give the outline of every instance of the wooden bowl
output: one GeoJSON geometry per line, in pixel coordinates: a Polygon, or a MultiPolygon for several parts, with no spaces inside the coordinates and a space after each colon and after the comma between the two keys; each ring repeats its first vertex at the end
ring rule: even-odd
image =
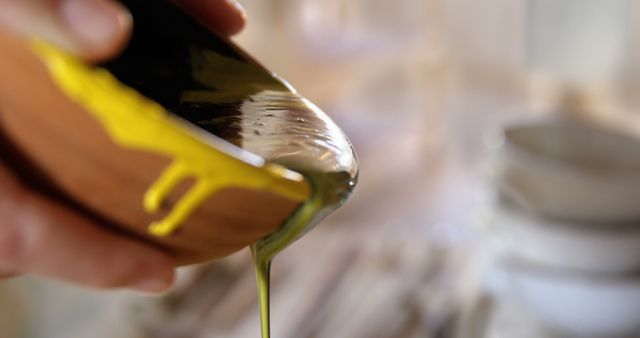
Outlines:
{"type": "MultiPolygon", "coordinates": [[[[233,169],[273,178],[272,187],[244,187],[243,183],[223,186],[213,192],[192,211],[176,230],[163,237],[150,234],[149,225],[168,215],[198,181],[185,179],[165,199],[157,212],[150,212],[144,205],[145,196],[174,160],[166,154],[122,144],[103,122],[90,113],[87,105],[64,89],[52,73],[51,66],[45,63],[42,54],[34,52],[34,43],[0,30],[0,144],[0,155],[28,183],[48,194],[67,203],[119,231],[147,240],[171,252],[181,264],[200,262],[227,255],[261,238],[277,229],[309,195],[309,186],[301,175],[269,163],[215,136],[206,135],[175,118],[175,128],[208,149],[203,152],[215,158],[223,157],[219,164],[233,163],[233,169]],[[297,196],[284,194],[287,189],[297,191],[297,196]]],[[[162,1],[153,9],[156,20],[174,20],[163,24],[172,28],[173,42],[191,43],[190,38],[212,50],[235,58],[262,71],[262,76],[271,78],[274,86],[287,87],[227,42],[213,35],[175,10],[172,6],[162,1]]],[[[145,56],[136,53],[136,41],[144,41],[143,33],[155,30],[153,20],[137,19],[135,36],[124,57],[105,66],[125,79],[133,67],[133,81],[127,84],[147,97],[139,97],[150,104],[167,99],[166,92],[151,98],[144,84],[135,89],[135,81],[144,80],[145,73],[136,73],[135,62],[129,67],[127,63],[145,56]]],[[[166,58],[159,61],[152,73],[165,66],[172,69],[185,60],[166,58]]],[[[113,103],[105,104],[104,109],[115,109],[126,96],[116,96],[113,103]]],[[[215,92],[239,94],[237,87],[221,88],[215,92]]],[[[170,87],[177,84],[158,82],[156,88],[170,87]]],[[[162,44],[162,38],[157,38],[153,43],[162,44]]],[[[134,7],[141,1],[130,1],[134,7]]],[[[157,143],[168,142],[159,137],[157,143]]],[[[138,12],[133,9],[134,20],[138,12]]]]}

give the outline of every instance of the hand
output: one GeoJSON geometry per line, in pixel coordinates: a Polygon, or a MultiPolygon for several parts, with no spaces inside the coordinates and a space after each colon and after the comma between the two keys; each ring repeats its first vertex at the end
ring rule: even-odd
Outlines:
{"type": "MultiPolygon", "coordinates": [[[[61,279],[92,287],[126,287],[148,292],[162,292],[172,284],[175,264],[169,255],[149,245],[109,231],[103,226],[75,211],[69,206],[49,198],[22,183],[0,159],[0,277],[28,273],[61,279]]],[[[0,0],[0,25],[24,35],[38,36],[91,61],[103,60],[114,55],[125,45],[132,27],[132,20],[122,5],[111,0],[0,0]]],[[[244,13],[232,0],[175,0],[179,5],[198,16],[201,21],[220,33],[228,35],[239,31],[244,26],[244,13]]]]}
{"type": "MultiPolygon", "coordinates": [[[[130,34],[132,23],[131,17],[123,6],[114,0],[0,0],[0,26],[5,26],[24,35],[38,36],[73,53],[94,61],[106,59],[116,54],[126,43],[130,34]]],[[[221,35],[231,35],[238,32],[243,28],[245,21],[244,11],[235,0],[173,0],[221,35]]],[[[152,0],[149,6],[152,11],[152,0]]]]}

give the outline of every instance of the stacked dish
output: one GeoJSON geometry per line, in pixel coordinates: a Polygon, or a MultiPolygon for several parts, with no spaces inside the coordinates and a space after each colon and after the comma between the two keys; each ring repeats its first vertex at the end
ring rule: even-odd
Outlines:
{"type": "Polygon", "coordinates": [[[640,330],[640,214],[640,162],[640,141],[632,137],[576,121],[553,119],[511,126],[505,130],[504,144],[499,148],[496,159],[496,181],[497,192],[483,225],[491,247],[493,268],[490,277],[492,289],[519,302],[551,330],[581,337],[624,337],[640,330]]]}

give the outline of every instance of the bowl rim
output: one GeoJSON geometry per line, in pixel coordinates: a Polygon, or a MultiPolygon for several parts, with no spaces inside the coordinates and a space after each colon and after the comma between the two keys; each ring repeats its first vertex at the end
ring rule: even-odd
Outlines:
{"type": "Polygon", "coordinates": [[[505,223],[508,221],[516,221],[520,224],[526,224],[526,228],[551,229],[569,233],[580,233],[589,237],[596,236],[613,236],[618,237],[623,236],[628,237],[629,234],[637,235],[640,241],[640,220],[636,221],[610,221],[606,222],[594,221],[571,220],[548,216],[540,213],[518,207],[514,202],[509,201],[508,197],[502,195],[502,193],[498,193],[498,196],[494,197],[490,207],[492,215],[490,220],[495,223],[505,223]]]}
{"type": "Polygon", "coordinates": [[[575,269],[547,266],[529,261],[523,258],[505,254],[497,258],[495,263],[497,268],[506,274],[507,278],[513,278],[513,276],[522,276],[525,278],[541,279],[546,281],[566,283],[578,282],[582,285],[588,287],[600,287],[604,286],[609,287],[630,289],[631,288],[640,290],[640,270],[626,273],[621,273],[615,274],[603,272],[589,272],[575,269]]]}
{"type": "Polygon", "coordinates": [[[552,116],[554,117],[548,117],[522,120],[506,124],[500,131],[503,142],[496,150],[503,153],[501,162],[515,162],[522,161],[528,165],[555,170],[572,171],[571,175],[579,175],[600,180],[617,181],[624,181],[640,179],[640,167],[636,168],[632,168],[627,166],[616,168],[610,171],[615,175],[605,174],[599,171],[589,170],[583,166],[551,156],[547,156],[538,152],[529,149],[513,141],[509,134],[512,131],[540,128],[556,125],[569,125],[576,127],[602,135],[617,137],[637,144],[640,150],[640,138],[622,130],[611,128],[572,118],[552,116]],[[509,157],[514,157],[518,160],[509,160],[509,157]]]}

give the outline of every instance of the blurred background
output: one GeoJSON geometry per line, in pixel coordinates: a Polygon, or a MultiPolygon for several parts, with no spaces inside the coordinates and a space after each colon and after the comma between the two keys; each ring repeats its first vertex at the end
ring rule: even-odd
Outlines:
{"type": "MultiPolygon", "coordinates": [[[[640,69],[634,60],[640,52],[637,1],[624,0],[242,0],[249,14],[249,26],[235,41],[333,117],[351,138],[360,157],[362,172],[357,192],[346,206],[278,257],[274,264],[272,318],[273,338],[544,337],[534,320],[516,305],[490,300],[485,291],[486,242],[476,229],[493,187],[490,179],[492,152],[503,144],[500,129],[516,121],[567,114],[632,133],[640,132],[635,89],[640,78],[640,69]]],[[[223,261],[183,270],[176,290],[160,298],[149,298],[126,292],[101,293],[34,278],[21,278],[1,284],[0,321],[1,337],[234,338],[259,337],[258,307],[250,255],[243,251],[223,261]]]]}

